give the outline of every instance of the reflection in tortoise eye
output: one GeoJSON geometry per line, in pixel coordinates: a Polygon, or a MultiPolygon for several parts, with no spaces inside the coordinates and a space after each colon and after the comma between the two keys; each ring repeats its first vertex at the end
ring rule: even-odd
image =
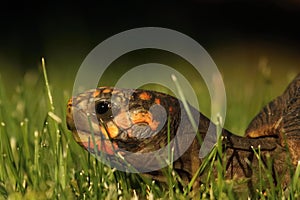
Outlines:
{"type": "Polygon", "coordinates": [[[96,110],[97,114],[105,114],[110,108],[110,103],[108,102],[102,101],[96,104],[96,110]]]}

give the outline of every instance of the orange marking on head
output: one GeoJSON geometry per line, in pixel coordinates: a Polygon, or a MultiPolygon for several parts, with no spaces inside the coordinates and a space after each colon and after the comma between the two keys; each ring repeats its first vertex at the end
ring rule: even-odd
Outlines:
{"type": "Polygon", "coordinates": [[[173,107],[171,105],[169,108],[169,112],[172,112],[173,111],[173,107]]]}
{"type": "Polygon", "coordinates": [[[102,133],[105,139],[106,139],[110,138],[108,136],[108,132],[107,134],[108,131],[102,126],[100,126],[101,133],[102,133]]]}
{"type": "Polygon", "coordinates": [[[101,92],[104,93],[110,93],[111,91],[111,89],[107,89],[109,88],[105,89],[101,92]]]}
{"type": "Polygon", "coordinates": [[[68,101],[67,106],[72,106],[72,99],[71,97],[68,101]]]}
{"type": "Polygon", "coordinates": [[[93,97],[95,97],[99,96],[100,92],[99,90],[95,90],[93,94],[93,97]]]}
{"type": "Polygon", "coordinates": [[[149,113],[136,113],[131,116],[131,119],[134,124],[141,123],[147,123],[149,125],[152,130],[156,130],[157,128],[160,123],[161,122],[156,121],[152,119],[152,114],[148,112],[149,113]]]}
{"type": "MultiPolygon", "coordinates": [[[[118,149],[118,145],[115,143],[110,142],[112,141],[106,140],[98,140],[95,142],[98,148],[98,151],[101,152],[108,153],[106,154],[113,155],[118,149]]],[[[80,143],[84,148],[94,150],[95,147],[93,142],[90,138],[90,141],[82,142],[80,143]]]]}
{"type": "Polygon", "coordinates": [[[131,115],[131,119],[134,124],[138,123],[142,123],[144,122],[149,124],[152,120],[152,115],[149,113],[144,113],[141,112],[137,113],[133,113],[135,114],[131,115]]]}
{"type": "Polygon", "coordinates": [[[142,92],[139,96],[140,99],[143,100],[150,100],[151,99],[151,95],[147,92],[142,92]]]}
{"type": "Polygon", "coordinates": [[[102,126],[100,126],[101,133],[102,133],[105,139],[113,138],[117,137],[119,133],[119,129],[118,128],[114,123],[110,122],[109,121],[106,125],[106,128],[105,128],[102,126]]]}
{"type": "Polygon", "coordinates": [[[155,99],[155,103],[160,105],[161,102],[160,99],[156,98],[155,99]]]}
{"type": "Polygon", "coordinates": [[[113,123],[112,122],[108,122],[107,125],[108,133],[110,137],[110,138],[114,138],[118,136],[119,132],[119,130],[117,126],[113,123]]]}

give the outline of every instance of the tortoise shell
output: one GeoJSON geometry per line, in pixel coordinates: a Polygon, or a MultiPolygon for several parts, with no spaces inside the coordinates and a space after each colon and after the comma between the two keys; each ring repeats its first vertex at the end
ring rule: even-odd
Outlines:
{"type": "Polygon", "coordinates": [[[254,119],[250,123],[246,131],[246,137],[252,138],[267,137],[278,137],[280,145],[285,146],[286,144],[292,156],[293,164],[296,165],[300,159],[300,74],[298,74],[295,79],[291,82],[282,95],[276,98],[264,107],[254,119]]]}

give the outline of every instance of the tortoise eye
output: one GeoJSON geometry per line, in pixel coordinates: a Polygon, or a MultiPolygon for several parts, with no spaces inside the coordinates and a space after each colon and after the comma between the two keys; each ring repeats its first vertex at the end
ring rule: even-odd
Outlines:
{"type": "Polygon", "coordinates": [[[102,101],[96,104],[96,113],[99,114],[105,114],[110,108],[110,103],[108,102],[102,101]]]}

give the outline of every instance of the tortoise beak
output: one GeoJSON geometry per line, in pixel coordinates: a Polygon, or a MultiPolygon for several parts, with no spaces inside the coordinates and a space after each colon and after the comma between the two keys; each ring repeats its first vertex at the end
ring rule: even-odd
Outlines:
{"type": "Polygon", "coordinates": [[[83,132],[89,135],[92,131],[95,135],[96,136],[101,134],[101,132],[99,127],[99,123],[96,116],[95,115],[86,113],[85,111],[72,105],[72,104],[69,99],[67,108],[66,119],[67,127],[73,134],[77,142],[79,142],[83,140],[85,140],[86,136],[81,136],[83,135],[78,133],[83,133],[83,132]]]}

